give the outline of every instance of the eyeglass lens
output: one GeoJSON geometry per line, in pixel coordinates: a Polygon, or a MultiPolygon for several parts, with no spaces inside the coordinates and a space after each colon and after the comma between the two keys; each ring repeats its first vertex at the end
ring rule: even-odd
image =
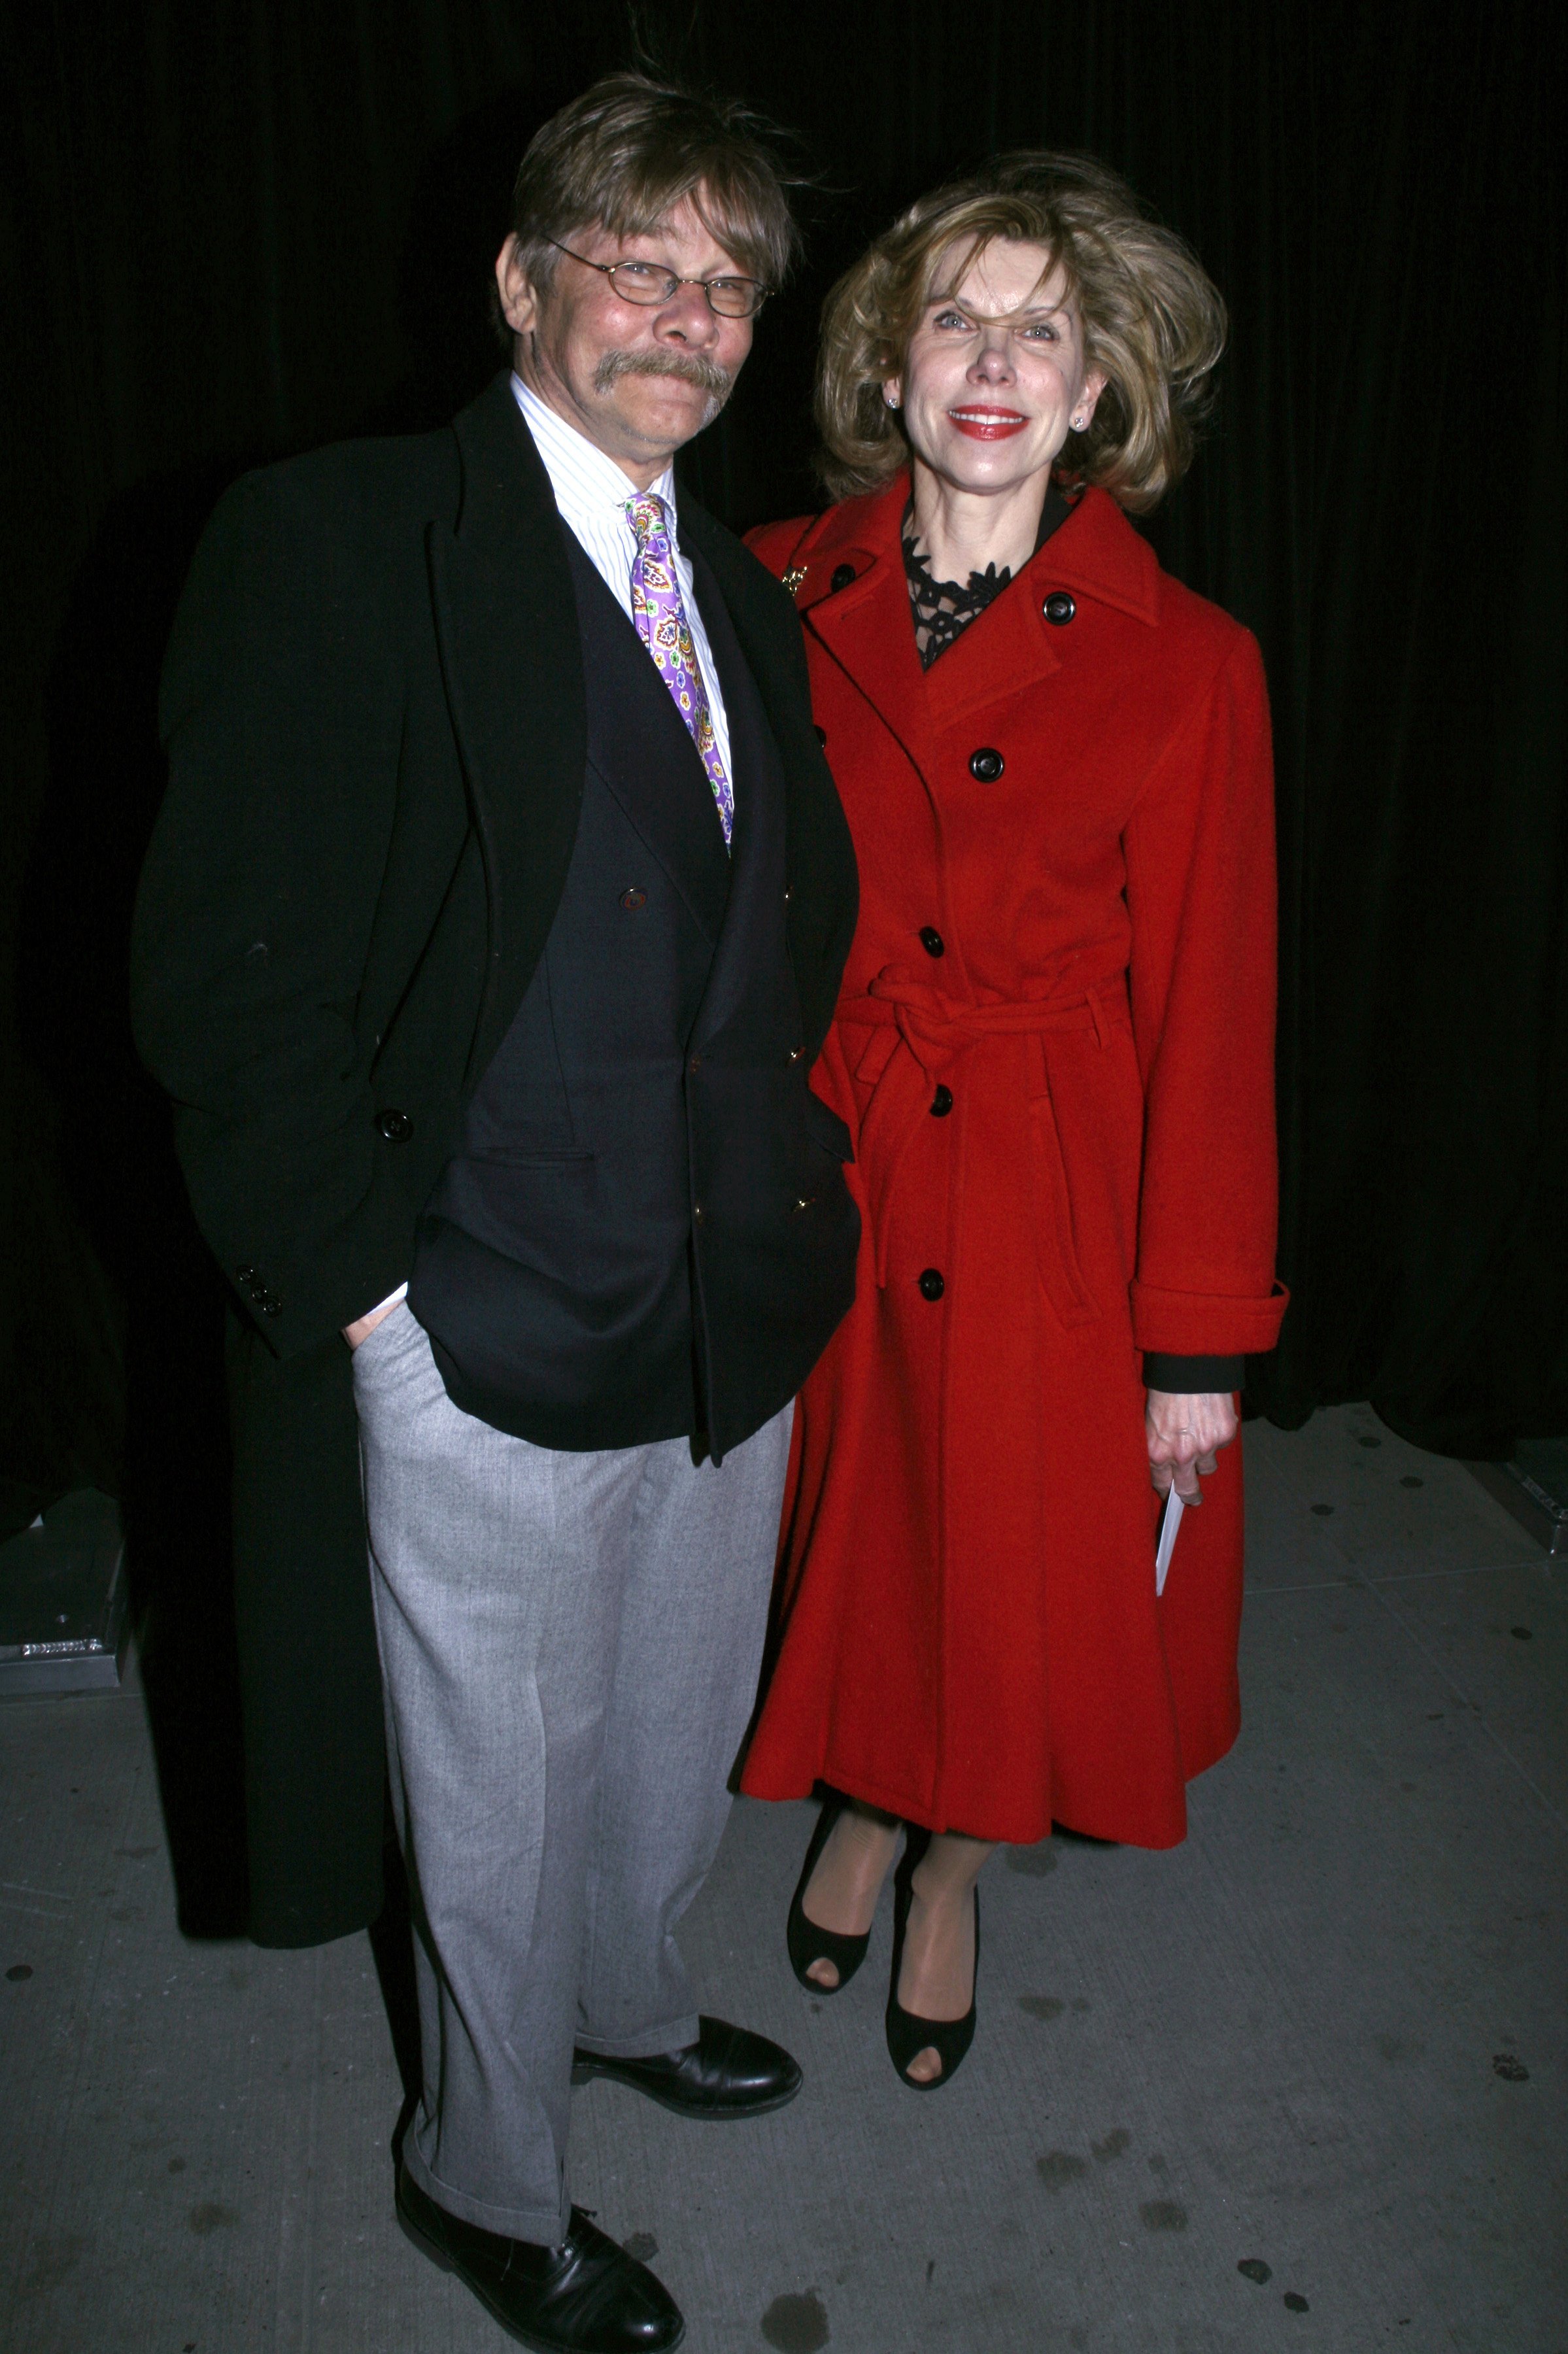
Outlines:
{"type": "Polygon", "coordinates": [[[612,265],[605,272],[618,295],[633,304],[651,305],[670,302],[682,282],[701,282],[710,306],[719,315],[737,317],[751,316],[758,309],[765,291],[750,279],[723,278],[703,281],[683,281],[675,273],[640,262],[612,265]]]}

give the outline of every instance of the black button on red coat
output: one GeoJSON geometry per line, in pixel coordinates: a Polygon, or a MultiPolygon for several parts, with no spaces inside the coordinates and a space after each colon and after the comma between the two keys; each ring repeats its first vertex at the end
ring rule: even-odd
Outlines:
{"type": "Polygon", "coordinates": [[[856,576],[854,567],[847,562],[836,567],[831,578],[831,590],[836,594],[853,584],[856,576]]]}
{"type": "Polygon", "coordinates": [[[989,783],[998,780],[1003,773],[1005,764],[1001,753],[993,747],[980,747],[971,754],[969,763],[971,775],[979,781],[989,783]]]}
{"type": "Polygon", "coordinates": [[[929,1109],[931,1116],[942,1118],[950,1113],[954,1105],[954,1097],[949,1087],[945,1083],[938,1083],[929,1109]]]}
{"type": "Polygon", "coordinates": [[[918,1278],[918,1288],[923,1297],[928,1301],[934,1302],[942,1299],[945,1289],[945,1281],[941,1273],[935,1268],[926,1268],[918,1278]]]}
{"type": "Polygon", "coordinates": [[[918,937],[927,954],[934,958],[938,958],[945,954],[945,943],[939,932],[930,925],[920,928],[918,937]]]}
{"type": "Polygon", "coordinates": [[[1043,610],[1044,617],[1053,625],[1060,627],[1070,623],[1075,615],[1075,601],[1069,592],[1055,591],[1047,596],[1044,602],[1043,610]]]}

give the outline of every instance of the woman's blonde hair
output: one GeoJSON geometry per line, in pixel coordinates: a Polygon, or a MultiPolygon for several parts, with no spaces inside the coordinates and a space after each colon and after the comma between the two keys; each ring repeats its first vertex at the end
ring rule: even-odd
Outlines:
{"type": "Polygon", "coordinates": [[[1057,468],[1066,478],[1098,484],[1135,513],[1150,509],[1187,468],[1226,334],[1225,310],[1220,294],[1183,240],[1149,219],[1124,181],[1093,158],[1047,152],[1017,152],[1000,156],[976,175],[941,186],[909,207],[834,287],[824,307],[815,411],[823,446],[818,467],[832,494],[844,498],[882,487],[908,461],[908,446],[898,417],[885,404],[884,387],[903,371],[912,336],[927,302],[955,279],[996,239],[1038,243],[1064,270],[1081,320],[1086,366],[1103,371],[1107,380],[1086,430],[1070,434],[1057,468]]]}

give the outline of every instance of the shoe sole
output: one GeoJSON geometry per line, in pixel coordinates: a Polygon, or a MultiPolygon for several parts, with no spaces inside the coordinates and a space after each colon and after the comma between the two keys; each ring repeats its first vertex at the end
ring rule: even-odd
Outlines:
{"type": "Polygon", "coordinates": [[[396,2219],[404,2234],[416,2249],[444,2272],[450,2274],[456,2269],[450,2257],[440,2244],[429,2237],[408,2216],[401,2204],[395,2205],[396,2219]]]}
{"type": "MultiPolygon", "coordinates": [[[[493,2300],[462,2272],[447,2252],[412,2221],[399,2203],[395,2208],[397,2221],[410,2243],[444,2273],[458,2277],[506,2335],[535,2354],[562,2354],[562,2340],[526,2330],[498,2309],[493,2300]]],[[[673,2354],[686,2337],[683,2318],[675,2336],[668,2340],[660,2354],[673,2354]]]]}
{"type": "Polygon", "coordinates": [[[788,2091],[741,2107],[697,2107],[617,2074],[611,2068],[574,2063],[570,2080],[574,2086],[598,2079],[618,2083],[675,2115],[698,2122],[728,2122],[744,2121],[778,2111],[791,2103],[803,2088],[803,2078],[788,2091]]]}

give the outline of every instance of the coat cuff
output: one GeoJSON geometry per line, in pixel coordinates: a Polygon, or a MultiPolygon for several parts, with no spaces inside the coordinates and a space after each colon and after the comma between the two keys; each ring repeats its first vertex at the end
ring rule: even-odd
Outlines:
{"type": "Polygon", "coordinates": [[[385,1303],[406,1280],[414,1257],[414,1218],[386,1182],[343,1227],[321,1238],[308,1257],[277,1247],[276,1229],[249,1252],[236,1246],[219,1259],[243,1309],[248,1310],[274,1355],[286,1360],[339,1335],[344,1327],[385,1303]]]}
{"type": "Polygon", "coordinates": [[[1150,1351],[1143,1353],[1144,1386],[1173,1394],[1231,1394],[1245,1389],[1245,1358],[1241,1353],[1199,1355],[1150,1351]]]}
{"type": "Polygon", "coordinates": [[[1129,1288],[1134,1342],[1142,1351],[1179,1356],[1224,1356],[1266,1352],[1274,1348],[1289,1296],[1285,1287],[1276,1281],[1269,1295],[1247,1297],[1183,1292],[1151,1287],[1135,1279],[1129,1288]]]}

